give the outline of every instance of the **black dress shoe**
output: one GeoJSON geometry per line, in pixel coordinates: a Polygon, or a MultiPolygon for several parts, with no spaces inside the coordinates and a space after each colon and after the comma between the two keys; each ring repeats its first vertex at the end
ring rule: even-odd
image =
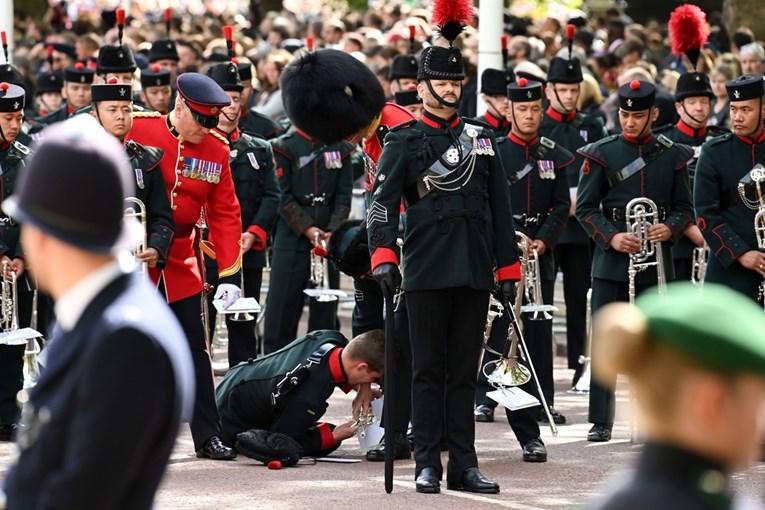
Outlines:
{"type": "MultiPolygon", "coordinates": [[[[566,424],[566,417],[552,407],[549,407],[550,415],[552,416],[553,422],[557,425],[562,425],[566,424]]],[[[546,413],[542,410],[540,410],[537,421],[544,423],[548,423],[549,421],[546,413]]]]}
{"type": "Polygon", "coordinates": [[[540,438],[536,438],[529,441],[522,446],[523,456],[523,460],[526,462],[547,462],[547,450],[540,438]]]}
{"type": "Polygon", "coordinates": [[[211,436],[201,449],[196,452],[196,456],[199,458],[208,458],[214,460],[231,460],[235,459],[237,455],[235,450],[225,445],[219,436],[211,436]]]}
{"type": "Polygon", "coordinates": [[[487,423],[494,422],[494,408],[484,404],[477,406],[474,411],[475,420],[476,422],[487,423]]]}
{"type": "Polygon", "coordinates": [[[500,488],[498,484],[488,479],[481,473],[477,467],[472,467],[465,470],[462,475],[461,479],[457,480],[447,480],[447,487],[449,490],[464,491],[476,493],[492,494],[496,494],[500,492],[500,488]]]}
{"type": "MultiPolygon", "coordinates": [[[[405,436],[400,433],[398,433],[393,436],[394,456],[394,460],[403,460],[411,458],[411,451],[409,443],[405,436]]],[[[367,451],[366,456],[367,460],[377,462],[385,461],[385,440],[384,436],[380,443],[367,451]]]]}
{"type": "Polygon", "coordinates": [[[440,477],[434,468],[430,467],[424,467],[416,478],[416,492],[434,494],[440,492],[440,477]]]}
{"type": "Polygon", "coordinates": [[[0,441],[4,441],[7,442],[15,440],[15,435],[18,428],[16,424],[11,424],[9,425],[0,425],[0,441]]]}
{"type": "Polygon", "coordinates": [[[590,430],[587,435],[587,440],[591,442],[606,442],[610,440],[612,432],[611,427],[606,425],[600,424],[594,424],[590,430]]]}

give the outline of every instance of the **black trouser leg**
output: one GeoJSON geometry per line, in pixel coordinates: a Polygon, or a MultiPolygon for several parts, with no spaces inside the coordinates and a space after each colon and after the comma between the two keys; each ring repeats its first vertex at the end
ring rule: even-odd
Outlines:
{"type": "Polygon", "coordinates": [[[589,244],[566,244],[557,246],[555,250],[555,259],[563,274],[564,297],[566,306],[567,350],[568,368],[573,369],[582,368],[578,358],[584,353],[586,341],[587,292],[591,283],[591,257],[589,244]]]}
{"type": "MultiPolygon", "coordinates": [[[[12,346],[0,345],[0,425],[10,425],[16,423],[19,417],[19,407],[17,401],[17,393],[23,388],[23,370],[25,345],[12,346]]],[[[27,286],[26,279],[20,279],[17,286],[18,312],[19,326],[23,328],[30,325],[33,295],[27,286]]]]}
{"type": "MultiPolygon", "coordinates": [[[[338,301],[320,302],[314,298],[309,298],[309,307],[308,332],[323,329],[340,329],[339,323],[337,317],[338,301]]],[[[339,272],[331,263],[328,271],[329,287],[335,289],[339,289],[339,272]]]]}
{"type": "Polygon", "coordinates": [[[201,316],[201,293],[175,302],[169,305],[181,325],[188,340],[194,365],[196,384],[196,393],[194,413],[191,423],[191,430],[195,448],[197,450],[203,447],[205,442],[212,436],[219,434],[219,417],[215,401],[213,376],[210,357],[206,343],[201,316]]]}
{"type": "Polygon", "coordinates": [[[367,331],[384,328],[383,307],[383,298],[381,290],[377,282],[371,278],[362,278],[358,279],[354,279],[355,299],[355,304],[352,315],[352,334],[354,337],[367,331]]]}
{"type": "MultiPolygon", "coordinates": [[[[524,445],[529,441],[540,437],[540,428],[537,420],[537,416],[541,407],[535,406],[529,408],[513,411],[506,409],[506,415],[510,426],[520,444],[524,445]]],[[[541,401],[536,385],[532,378],[530,381],[519,387],[524,391],[536,397],[541,401]]]]}
{"type": "Polygon", "coordinates": [[[297,331],[305,300],[304,290],[308,284],[310,268],[309,252],[290,253],[279,250],[274,250],[264,322],[264,353],[268,354],[275,351],[288,344],[297,338],[297,331]]]}
{"type": "MultiPolygon", "coordinates": [[[[553,355],[552,318],[548,320],[542,319],[541,313],[538,320],[532,320],[532,313],[523,313],[523,325],[526,344],[548,406],[554,406],[553,355]]],[[[554,281],[542,281],[541,286],[543,303],[548,304],[553,304],[554,281]]]]}
{"type": "MultiPolygon", "coordinates": [[[[234,366],[243,361],[256,357],[255,325],[257,318],[257,314],[252,314],[254,320],[246,321],[233,321],[233,316],[230,314],[226,316],[226,323],[228,334],[228,356],[229,366],[234,366]]],[[[253,297],[259,301],[262,278],[262,268],[243,268],[244,282],[244,297],[253,297]]]]}

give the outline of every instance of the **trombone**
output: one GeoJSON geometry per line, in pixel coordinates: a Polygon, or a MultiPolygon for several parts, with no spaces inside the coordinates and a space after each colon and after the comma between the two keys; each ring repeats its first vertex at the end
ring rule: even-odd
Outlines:
{"type": "MultiPolygon", "coordinates": [[[[147,223],[148,219],[146,206],[142,200],[131,196],[124,199],[126,206],[124,212],[124,219],[131,233],[131,240],[134,244],[129,252],[135,257],[146,250],[148,245],[147,228],[147,223]]],[[[145,274],[148,273],[148,264],[145,262],[141,262],[141,272],[145,274]]]]}
{"type": "Polygon", "coordinates": [[[527,304],[522,306],[520,310],[525,313],[531,313],[531,320],[551,320],[553,316],[549,313],[558,311],[556,306],[549,304],[544,304],[542,296],[539,256],[537,249],[531,247],[531,238],[520,232],[516,232],[516,238],[518,239],[519,247],[523,247],[521,251],[525,259],[525,263],[522,264],[525,275],[523,290],[527,304]]]}
{"type": "Polygon", "coordinates": [[[705,242],[703,247],[694,247],[692,254],[692,266],[691,279],[692,283],[700,287],[703,287],[705,279],[709,258],[710,251],[708,246],[705,242]]]}
{"type": "Polygon", "coordinates": [[[629,303],[634,305],[636,296],[636,288],[635,281],[637,273],[654,266],[656,267],[658,292],[663,295],[666,291],[666,276],[661,241],[648,241],[648,231],[650,227],[659,224],[659,210],[654,201],[645,197],[638,197],[630,201],[626,206],[625,219],[629,233],[636,235],[639,239],[640,249],[635,253],[629,255],[628,277],[629,281],[629,303]]]}
{"type": "Polygon", "coordinates": [[[304,293],[322,303],[337,302],[339,298],[347,296],[345,292],[338,289],[333,289],[329,287],[329,268],[327,254],[327,245],[326,241],[320,240],[318,232],[314,238],[314,247],[310,253],[310,279],[309,277],[310,288],[304,289],[304,293]]]}

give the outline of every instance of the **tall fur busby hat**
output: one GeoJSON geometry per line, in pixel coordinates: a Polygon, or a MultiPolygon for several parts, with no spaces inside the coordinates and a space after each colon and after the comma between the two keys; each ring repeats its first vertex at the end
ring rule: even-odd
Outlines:
{"type": "Polygon", "coordinates": [[[677,56],[686,55],[695,68],[687,71],[695,71],[701,51],[708,38],[710,32],[706,20],[706,15],[702,9],[696,5],[690,4],[682,4],[672,11],[668,24],[669,35],[672,53],[677,56]]]}
{"type": "Polygon", "coordinates": [[[293,125],[326,144],[336,143],[352,135],[370,124],[381,111],[385,101],[385,96],[379,81],[368,67],[349,54],[335,49],[322,49],[317,51],[304,53],[292,61],[283,71],[280,82],[285,110],[293,125]]]}
{"type": "Polygon", "coordinates": [[[462,80],[465,76],[463,60],[460,50],[453,47],[453,43],[462,32],[465,27],[473,18],[474,10],[471,0],[435,0],[433,10],[432,21],[440,35],[450,43],[448,48],[433,46],[427,48],[422,52],[417,79],[421,81],[434,79],[439,80],[462,80]]]}

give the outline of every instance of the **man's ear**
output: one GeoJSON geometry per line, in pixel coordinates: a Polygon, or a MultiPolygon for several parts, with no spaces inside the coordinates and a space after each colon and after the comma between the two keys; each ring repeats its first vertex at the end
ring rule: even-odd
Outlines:
{"type": "Polygon", "coordinates": [[[654,123],[658,118],[660,111],[658,107],[654,106],[651,111],[651,123],[654,123]]]}

